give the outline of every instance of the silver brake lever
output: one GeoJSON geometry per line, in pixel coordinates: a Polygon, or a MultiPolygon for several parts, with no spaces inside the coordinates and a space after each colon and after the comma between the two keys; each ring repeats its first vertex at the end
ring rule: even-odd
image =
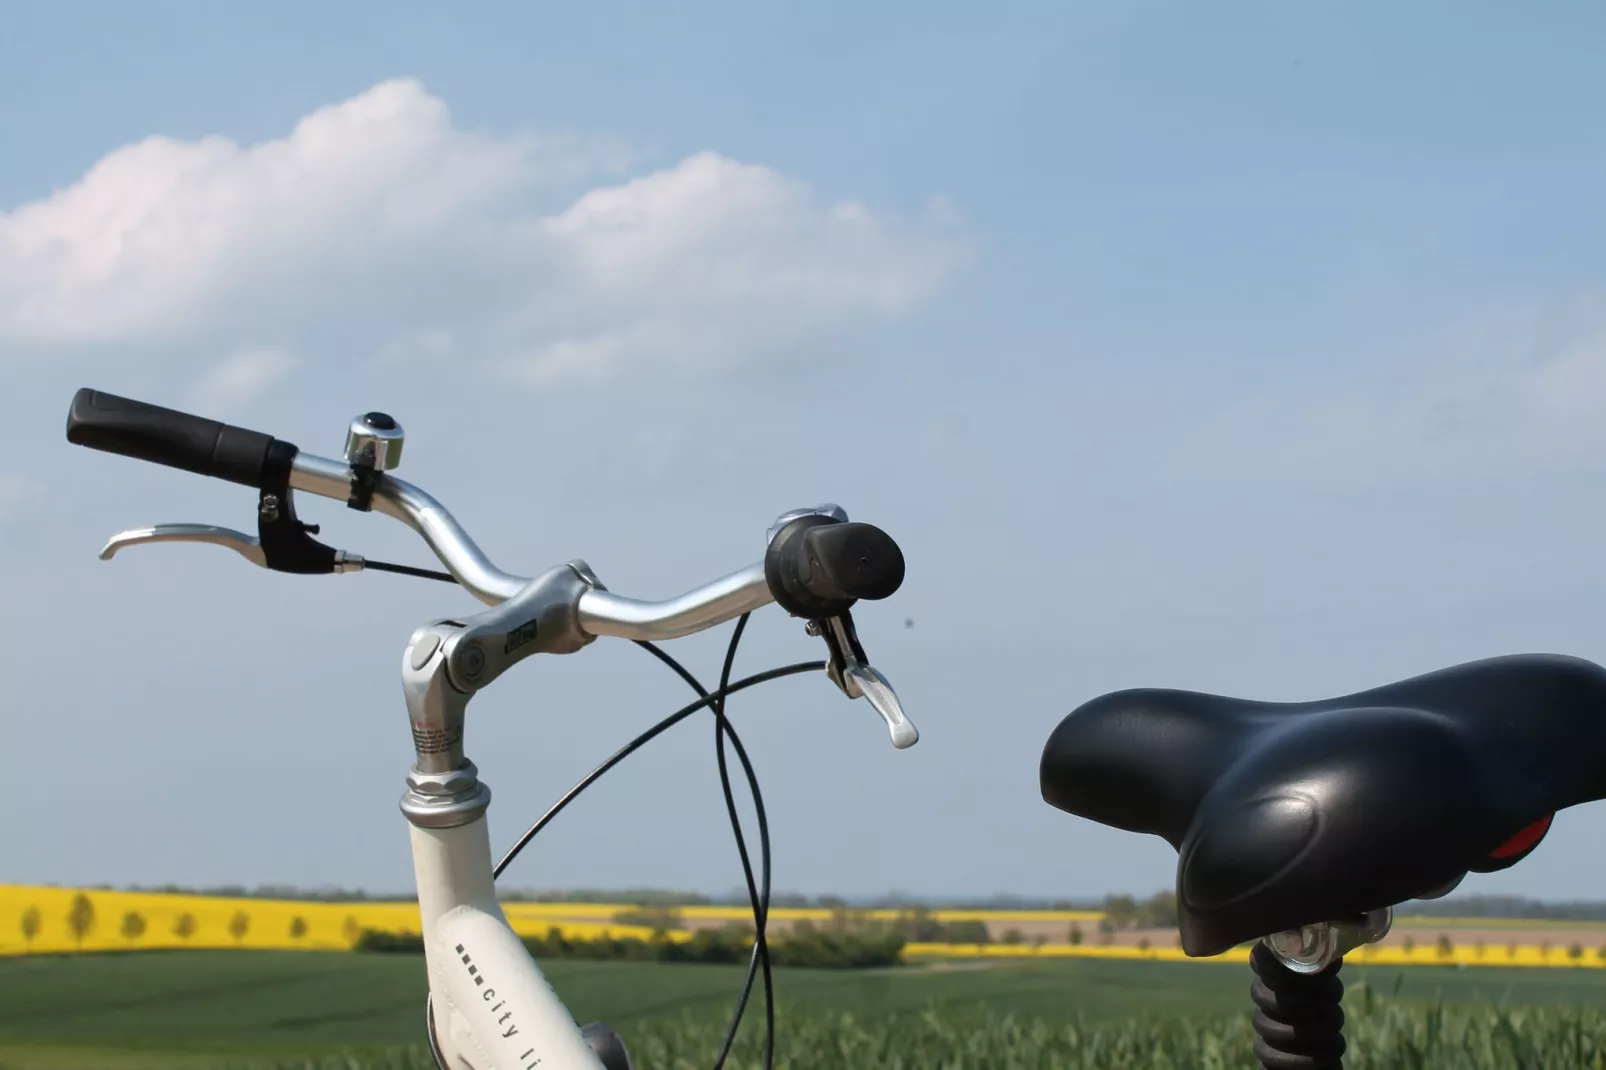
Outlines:
{"type": "Polygon", "coordinates": [[[822,622],[810,622],[809,633],[824,636],[833,655],[827,667],[827,674],[849,698],[865,698],[885,723],[895,749],[906,749],[919,741],[918,730],[903,712],[901,703],[891,685],[880,672],[867,663],[850,620],[845,614],[822,622]]]}
{"type": "Polygon", "coordinates": [[[266,557],[259,539],[234,530],[218,526],[197,524],[164,524],[128,530],[113,536],[106,544],[99,556],[103,560],[109,560],[120,550],[130,546],[148,543],[171,542],[209,543],[233,550],[256,566],[266,568],[266,557]]]}
{"type": "MultiPolygon", "coordinates": [[[[234,551],[258,567],[269,568],[268,558],[259,538],[220,526],[195,524],[165,524],[129,530],[113,536],[106,544],[99,555],[101,560],[109,560],[120,550],[133,545],[164,542],[186,542],[218,545],[234,551]]],[[[364,557],[335,549],[327,570],[338,573],[359,571],[365,567],[364,557]]],[[[279,571],[297,571],[284,568],[281,561],[279,571]]]]}
{"type": "Polygon", "coordinates": [[[919,738],[918,730],[906,717],[896,694],[889,683],[879,671],[868,665],[850,665],[845,669],[846,691],[850,697],[864,697],[886,723],[893,745],[899,749],[905,749],[915,744],[919,738]]]}

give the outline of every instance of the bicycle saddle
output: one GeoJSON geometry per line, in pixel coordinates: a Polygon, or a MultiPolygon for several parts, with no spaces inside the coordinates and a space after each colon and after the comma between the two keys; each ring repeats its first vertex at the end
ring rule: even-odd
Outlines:
{"type": "Polygon", "coordinates": [[[1560,809],[1606,797],[1606,669],[1580,658],[1523,654],[1468,663],[1349,696],[1305,703],[1256,702],[1181,690],[1131,689],[1099,696],[1067,715],[1050,736],[1040,762],[1043,799],[1059,809],[1117,828],[1161,836],[1178,851],[1177,894],[1182,947],[1189,956],[1208,956],[1276,932],[1336,920],[1433,894],[1472,873],[1510,867],[1535,849],[1560,809]]]}

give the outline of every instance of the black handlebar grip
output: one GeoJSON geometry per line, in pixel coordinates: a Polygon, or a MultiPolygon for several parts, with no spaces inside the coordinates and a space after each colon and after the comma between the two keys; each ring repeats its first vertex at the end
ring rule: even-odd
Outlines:
{"type": "Polygon", "coordinates": [[[879,600],[890,596],[903,584],[906,563],[900,548],[888,533],[870,524],[840,521],[824,516],[810,514],[790,522],[773,538],[765,557],[765,574],[776,602],[793,615],[813,619],[834,616],[846,611],[859,599],[879,600]]]}
{"type": "Polygon", "coordinates": [[[258,488],[262,483],[272,436],[82,387],[74,396],[68,415],[66,432],[68,442],[258,488]]]}

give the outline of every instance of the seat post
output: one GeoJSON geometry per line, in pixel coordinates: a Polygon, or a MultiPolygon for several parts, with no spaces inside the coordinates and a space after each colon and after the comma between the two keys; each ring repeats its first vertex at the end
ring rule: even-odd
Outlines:
{"type": "Polygon", "coordinates": [[[1314,924],[1273,934],[1257,942],[1251,951],[1251,967],[1256,976],[1250,992],[1257,1009],[1253,1019],[1256,1057],[1265,1070],[1342,1070],[1344,1014],[1341,1007],[1344,985],[1338,976],[1345,954],[1361,945],[1380,941],[1392,927],[1392,908],[1382,908],[1336,921],[1314,924]]]}
{"type": "Polygon", "coordinates": [[[1251,953],[1251,967],[1257,978],[1251,986],[1251,997],[1257,1009],[1253,1017],[1255,1056],[1263,1070],[1342,1070],[1346,1043],[1342,1033],[1344,1016],[1341,1004],[1344,986],[1338,975],[1343,962],[1342,956],[1313,973],[1299,973],[1286,966],[1265,942],[1257,942],[1251,953]]]}

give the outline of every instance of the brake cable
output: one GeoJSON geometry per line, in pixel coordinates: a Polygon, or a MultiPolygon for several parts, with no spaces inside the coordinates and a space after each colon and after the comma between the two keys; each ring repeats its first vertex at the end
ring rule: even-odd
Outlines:
{"type": "MultiPolygon", "coordinates": [[[[745,837],[738,819],[727,768],[721,759],[722,785],[742,860],[755,918],[754,948],[739,998],[716,1061],[716,1070],[723,1066],[746,1010],[757,971],[761,970],[764,978],[766,1019],[765,1070],[773,1068],[774,1032],[774,999],[770,957],[766,935],[771,883],[771,863],[767,822],[755,772],[733,726],[726,719],[724,728],[744,769],[755,800],[761,843],[761,888],[755,888],[745,837]]],[[[824,661],[810,661],[783,666],[744,677],[676,711],[636,737],[571,788],[520,837],[493,869],[493,876],[499,876],[523,848],[573,800],[625,758],[667,730],[704,707],[720,706],[730,694],[782,677],[824,670],[824,661]]]]}

